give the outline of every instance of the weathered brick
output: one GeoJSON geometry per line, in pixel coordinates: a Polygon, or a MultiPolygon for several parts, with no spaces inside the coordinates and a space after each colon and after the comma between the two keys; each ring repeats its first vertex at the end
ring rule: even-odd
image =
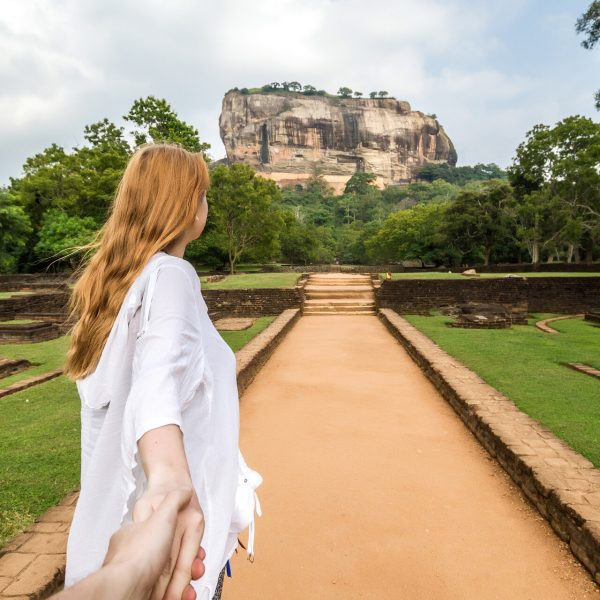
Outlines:
{"type": "Polygon", "coordinates": [[[39,533],[51,533],[61,531],[61,527],[65,524],[58,522],[45,522],[41,521],[33,524],[28,528],[28,531],[39,533]]]}
{"type": "Polygon", "coordinates": [[[8,553],[17,551],[32,535],[32,533],[25,532],[20,534],[9,541],[0,551],[0,555],[6,554],[8,553]]]}
{"type": "Polygon", "coordinates": [[[0,576],[0,593],[3,590],[12,582],[12,578],[0,576]]]}
{"type": "Polygon", "coordinates": [[[3,591],[3,595],[32,595],[35,597],[43,597],[45,592],[54,591],[59,584],[64,580],[65,560],[65,556],[53,554],[51,555],[39,555],[31,562],[27,568],[20,573],[16,580],[3,591]]]}
{"type": "Polygon", "coordinates": [[[30,538],[21,548],[20,550],[26,552],[33,552],[39,554],[62,554],[66,553],[67,535],[61,532],[62,533],[37,533],[30,538]]]}
{"type": "Polygon", "coordinates": [[[36,555],[35,554],[19,553],[8,553],[1,557],[0,558],[0,576],[3,577],[13,578],[15,577],[32,562],[36,555]]]}
{"type": "Polygon", "coordinates": [[[51,508],[38,518],[37,522],[70,522],[74,511],[74,507],[68,506],[56,506],[51,508]]]}

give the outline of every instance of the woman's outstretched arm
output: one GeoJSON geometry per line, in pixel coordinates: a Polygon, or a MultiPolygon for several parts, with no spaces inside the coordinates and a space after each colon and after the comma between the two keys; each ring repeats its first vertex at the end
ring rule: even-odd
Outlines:
{"type": "Polygon", "coordinates": [[[196,494],[194,490],[184,449],[182,432],[178,425],[168,424],[148,431],[137,441],[141,462],[148,482],[146,491],[134,506],[133,515],[134,522],[144,521],[152,515],[168,494],[176,490],[183,490],[191,495],[190,502],[179,512],[175,536],[178,553],[170,557],[175,566],[172,572],[163,573],[156,583],[151,598],[163,598],[163,596],[193,600],[195,596],[195,592],[189,583],[204,531],[204,517],[196,494]]]}

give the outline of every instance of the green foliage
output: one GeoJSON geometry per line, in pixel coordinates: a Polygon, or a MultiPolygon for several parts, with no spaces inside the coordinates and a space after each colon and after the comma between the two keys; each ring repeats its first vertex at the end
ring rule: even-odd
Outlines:
{"type": "Polygon", "coordinates": [[[406,185],[389,186],[383,190],[382,195],[383,200],[386,204],[394,206],[399,209],[408,208],[416,204],[451,200],[458,194],[461,189],[459,186],[445,181],[441,179],[436,179],[432,183],[418,182],[406,185]]]}
{"type": "Polygon", "coordinates": [[[220,165],[211,171],[211,187],[209,191],[209,217],[215,227],[215,240],[221,249],[227,253],[230,271],[234,273],[236,263],[243,255],[258,260],[267,260],[279,253],[278,234],[283,225],[279,203],[281,199],[281,192],[274,182],[257,176],[254,170],[247,165],[237,163],[230,166],[220,165]]]}
{"type": "Polygon", "coordinates": [[[583,116],[571,116],[551,127],[543,124],[536,125],[527,133],[526,140],[519,145],[508,173],[517,201],[514,214],[518,227],[518,235],[534,263],[540,262],[543,251],[554,253],[566,246],[570,255],[582,248],[586,252],[588,260],[592,259],[594,250],[600,240],[600,173],[597,166],[600,162],[600,125],[583,116]]]}
{"type": "Polygon", "coordinates": [[[99,229],[105,221],[117,186],[132,151],[126,133],[132,133],[138,144],[146,140],[176,142],[191,150],[205,152],[210,146],[198,141],[198,131],[179,119],[166,101],[151,96],[136,101],[125,119],[137,128],[130,132],[105,119],[84,127],[85,144],[68,152],[60,146],[53,144],[26,160],[21,178],[12,178],[8,196],[2,195],[3,221],[14,220],[14,226],[3,238],[10,247],[5,250],[0,244],[0,270],[32,269],[47,261],[49,256],[66,249],[71,241],[88,238],[95,229],[99,229]],[[23,212],[28,226],[19,225],[18,209],[23,212]],[[7,197],[14,199],[14,208],[6,208],[7,197]],[[76,232],[77,227],[81,227],[81,237],[76,232]],[[64,234],[63,243],[59,238],[64,234]]]}
{"type": "Polygon", "coordinates": [[[488,265],[495,251],[502,248],[511,241],[511,226],[508,209],[513,201],[513,192],[510,184],[501,180],[489,180],[482,185],[480,189],[468,188],[460,191],[453,202],[449,204],[445,212],[442,230],[445,236],[447,245],[450,251],[454,251],[460,256],[461,262],[468,260],[472,263],[479,263],[483,257],[483,264],[488,265]]]}
{"type": "MultiPolygon", "coordinates": [[[[585,37],[581,44],[584,48],[589,50],[593,49],[600,39],[600,0],[593,0],[584,14],[580,16],[576,22],[576,33],[585,33],[585,37]]],[[[596,109],[600,111],[600,89],[594,95],[596,109]]]]}
{"type": "Polygon", "coordinates": [[[25,248],[27,238],[32,231],[30,223],[30,218],[24,209],[17,201],[16,197],[4,188],[0,188],[0,273],[13,273],[17,272],[18,262],[19,256],[25,248]]]}
{"type": "Polygon", "coordinates": [[[356,171],[351,177],[346,184],[344,191],[345,194],[355,193],[358,194],[365,194],[369,192],[373,186],[371,184],[376,181],[376,176],[372,173],[360,171],[356,171]]]}
{"type": "Polygon", "coordinates": [[[340,97],[345,98],[351,97],[352,93],[351,89],[347,87],[340,87],[337,93],[340,97]]]}
{"type": "Polygon", "coordinates": [[[455,167],[446,163],[432,163],[422,167],[417,175],[418,179],[425,181],[433,182],[437,179],[441,179],[447,182],[459,185],[464,185],[473,181],[480,181],[494,179],[507,179],[506,172],[499,167],[495,163],[485,164],[479,163],[472,166],[455,167]]]}
{"type": "Polygon", "coordinates": [[[202,152],[205,156],[210,144],[200,142],[197,129],[181,120],[180,120],[167,101],[151,96],[135,100],[130,110],[123,118],[140,128],[132,132],[137,146],[149,142],[176,142],[186,149],[193,152],[202,152]]]}
{"type": "Polygon", "coordinates": [[[446,256],[442,227],[446,205],[442,203],[418,204],[410,209],[395,212],[389,215],[377,233],[366,241],[366,248],[368,256],[374,261],[393,262],[411,259],[419,259],[426,263],[443,261],[446,256]]]}
{"type": "Polygon", "coordinates": [[[576,33],[583,33],[587,36],[580,44],[586,49],[592,49],[600,39],[600,0],[594,0],[591,3],[585,13],[578,18],[576,22],[576,33]]]}
{"type": "Polygon", "coordinates": [[[35,254],[42,260],[48,261],[58,256],[56,262],[61,262],[60,253],[65,253],[73,247],[86,244],[92,241],[97,230],[97,224],[92,217],[69,216],[66,212],[58,208],[51,208],[44,215],[38,241],[35,247],[35,254]]]}

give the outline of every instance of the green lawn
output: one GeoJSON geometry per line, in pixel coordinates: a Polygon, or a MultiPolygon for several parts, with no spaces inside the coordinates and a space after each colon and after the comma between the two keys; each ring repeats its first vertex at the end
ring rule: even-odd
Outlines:
{"type": "MultiPolygon", "coordinates": [[[[0,388],[7,387],[13,383],[44,373],[61,368],[64,362],[69,343],[70,336],[65,335],[55,339],[34,343],[4,344],[0,344],[0,357],[15,359],[28,359],[33,365],[26,370],[4,378],[0,379],[0,388]]],[[[0,399],[0,408],[2,405],[3,399],[0,399]]]]}
{"type": "Polygon", "coordinates": [[[34,323],[38,322],[38,320],[32,319],[12,319],[14,320],[0,321],[0,325],[11,324],[25,324],[34,323]]]}
{"type": "Polygon", "coordinates": [[[558,321],[551,324],[560,334],[548,334],[535,329],[534,322],[557,315],[531,315],[528,325],[517,326],[504,330],[497,330],[449,328],[445,324],[450,318],[436,313],[430,317],[406,315],[407,320],[432,339],[442,348],[478,374],[487,382],[510,398],[523,411],[550,429],[574,449],[600,467],[600,381],[590,376],[579,373],[561,364],[563,362],[582,362],[600,369],[600,328],[584,320],[572,319],[558,321]]]}
{"type": "Polygon", "coordinates": [[[220,331],[221,335],[234,352],[236,352],[240,349],[254,337],[268,326],[276,317],[276,315],[272,316],[265,316],[257,318],[254,324],[247,329],[238,331],[220,331]]]}
{"type": "Polygon", "coordinates": [[[32,294],[34,292],[24,291],[3,291],[1,292],[0,293],[0,299],[9,298],[13,296],[26,295],[32,294]]]}
{"type": "MultiPolygon", "coordinates": [[[[481,273],[479,277],[468,277],[458,273],[436,272],[426,272],[418,273],[409,272],[405,273],[392,273],[392,279],[408,279],[412,280],[419,279],[473,279],[502,278],[510,274],[504,273],[481,273]]],[[[536,272],[534,273],[512,273],[509,275],[516,275],[529,278],[550,277],[600,277],[600,272],[595,273],[585,272],[572,273],[570,272],[558,272],[554,273],[546,272],[536,272]]],[[[386,273],[380,273],[380,278],[385,279],[386,273]]]]}
{"type": "MultiPolygon", "coordinates": [[[[75,384],[63,375],[49,381],[0,399],[0,546],[30,524],[42,513],[55,504],[67,493],[79,484],[80,468],[80,401],[75,384]]],[[[0,381],[1,385],[42,372],[58,368],[62,365],[68,346],[68,335],[57,339],[35,344],[0,345],[0,356],[23,357],[41,363],[25,372],[0,381]]],[[[275,316],[259,317],[252,327],[246,330],[221,332],[223,337],[233,350],[237,351],[275,319],[275,316]]]]}
{"type": "Polygon", "coordinates": [[[205,277],[201,277],[201,285],[202,289],[248,289],[271,288],[293,288],[300,275],[299,273],[288,273],[243,273],[231,275],[227,275],[224,279],[216,282],[208,283],[205,277]]]}

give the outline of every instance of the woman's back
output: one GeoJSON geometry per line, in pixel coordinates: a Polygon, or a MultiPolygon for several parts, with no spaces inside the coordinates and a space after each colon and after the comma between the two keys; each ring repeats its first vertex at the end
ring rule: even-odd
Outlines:
{"type": "Polygon", "coordinates": [[[199,598],[211,598],[221,569],[235,548],[237,535],[229,531],[238,476],[239,407],[235,355],[214,327],[201,294],[200,283],[192,264],[181,258],[158,251],[150,260],[127,294],[94,373],[76,382],[82,401],[82,447],[81,490],[68,541],[65,586],[69,586],[98,568],[102,563],[112,532],[132,520],[132,507],[146,489],[146,478],[139,459],[137,442],[147,430],[172,422],[180,426],[192,481],[205,516],[205,530],[202,544],[206,551],[205,574],[200,580],[192,582],[199,598]],[[142,306],[144,290],[147,298],[142,306]]]}

